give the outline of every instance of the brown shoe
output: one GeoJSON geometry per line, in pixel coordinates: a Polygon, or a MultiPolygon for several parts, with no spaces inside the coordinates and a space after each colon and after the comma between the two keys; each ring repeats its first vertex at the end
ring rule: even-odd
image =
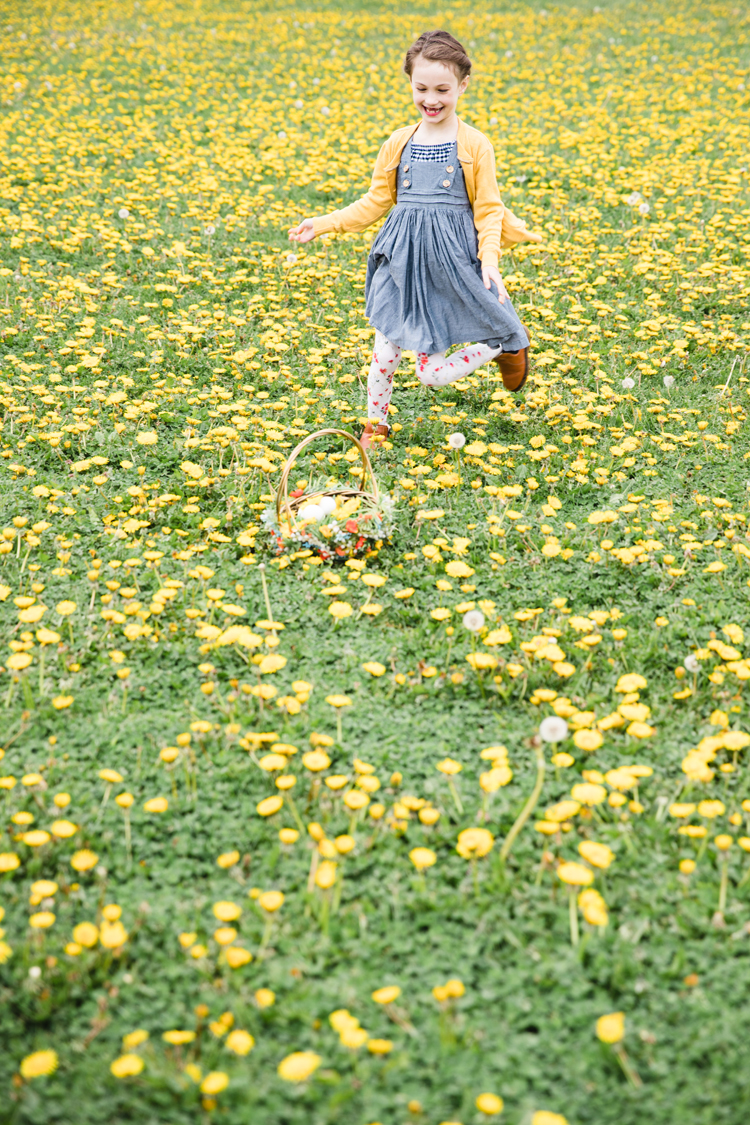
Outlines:
{"type": "Polygon", "coordinates": [[[525,384],[528,374],[528,346],[516,352],[503,352],[494,360],[499,366],[504,387],[511,392],[519,392],[525,384]]]}
{"type": "Polygon", "coordinates": [[[366,450],[370,446],[374,439],[378,438],[382,441],[386,440],[390,433],[390,425],[382,423],[375,426],[369,421],[360,436],[360,443],[366,450]]]}

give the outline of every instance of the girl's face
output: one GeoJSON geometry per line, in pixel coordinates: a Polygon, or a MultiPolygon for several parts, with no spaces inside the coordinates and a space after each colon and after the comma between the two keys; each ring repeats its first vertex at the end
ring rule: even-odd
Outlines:
{"type": "Polygon", "coordinates": [[[468,77],[459,82],[455,71],[441,62],[425,60],[420,57],[416,60],[411,77],[411,84],[414,104],[421,113],[423,120],[433,123],[446,121],[454,114],[458,100],[468,86],[468,77]]]}

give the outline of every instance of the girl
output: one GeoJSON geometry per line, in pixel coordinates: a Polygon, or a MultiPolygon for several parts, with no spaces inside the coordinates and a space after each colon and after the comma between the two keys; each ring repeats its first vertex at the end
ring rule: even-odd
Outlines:
{"type": "Polygon", "coordinates": [[[404,348],[417,352],[416,375],[423,384],[438,388],[466,376],[488,361],[497,360],[506,389],[519,392],[527,378],[529,338],[511,304],[498,269],[499,248],[527,240],[542,241],[502,205],[496,180],[494,150],[488,138],[456,117],[456,104],[467,88],[472,64],[461,44],[447,32],[439,30],[422,34],[406,53],[404,66],[421,121],[394,132],[379,151],[369,192],[358,201],[326,216],[306,219],[289,232],[290,239],[303,243],[330,231],[361,231],[392,211],[371,247],[366,276],[366,313],[377,334],[368,379],[368,421],[360,441],[367,447],[374,438],[385,441],[390,430],[387,419],[394,374],[404,348]],[[446,348],[469,339],[476,341],[446,356],[446,348]]]}

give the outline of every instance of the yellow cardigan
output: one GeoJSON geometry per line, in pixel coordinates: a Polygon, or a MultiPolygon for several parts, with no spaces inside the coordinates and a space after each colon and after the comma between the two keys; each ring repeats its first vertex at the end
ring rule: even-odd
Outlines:
{"type": "MultiPolygon", "coordinates": [[[[497,267],[500,249],[526,241],[541,242],[541,235],[530,231],[501,201],[496,178],[494,149],[488,138],[459,119],[457,138],[457,154],[463,170],[468,198],[473,210],[474,221],[478,234],[478,255],[483,265],[497,267]]],[[[314,219],[315,235],[332,232],[355,232],[363,230],[385,215],[397,201],[397,171],[403,150],[419,123],[396,130],[383,145],[377,157],[369,191],[358,200],[344,208],[314,219]]]]}

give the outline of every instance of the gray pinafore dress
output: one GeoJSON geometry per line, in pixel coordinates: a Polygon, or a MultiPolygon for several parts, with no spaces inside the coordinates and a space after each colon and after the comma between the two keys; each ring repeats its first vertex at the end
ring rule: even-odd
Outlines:
{"type": "Polygon", "coordinates": [[[526,347],[529,339],[509,299],[500,304],[496,286],[485,289],[478,257],[478,238],[455,142],[443,145],[416,145],[410,140],[402,153],[397,175],[397,202],[373,244],[368,260],[365,289],[367,314],[371,324],[396,346],[424,354],[442,353],[452,345],[479,342],[510,352],[526,347]]]}

